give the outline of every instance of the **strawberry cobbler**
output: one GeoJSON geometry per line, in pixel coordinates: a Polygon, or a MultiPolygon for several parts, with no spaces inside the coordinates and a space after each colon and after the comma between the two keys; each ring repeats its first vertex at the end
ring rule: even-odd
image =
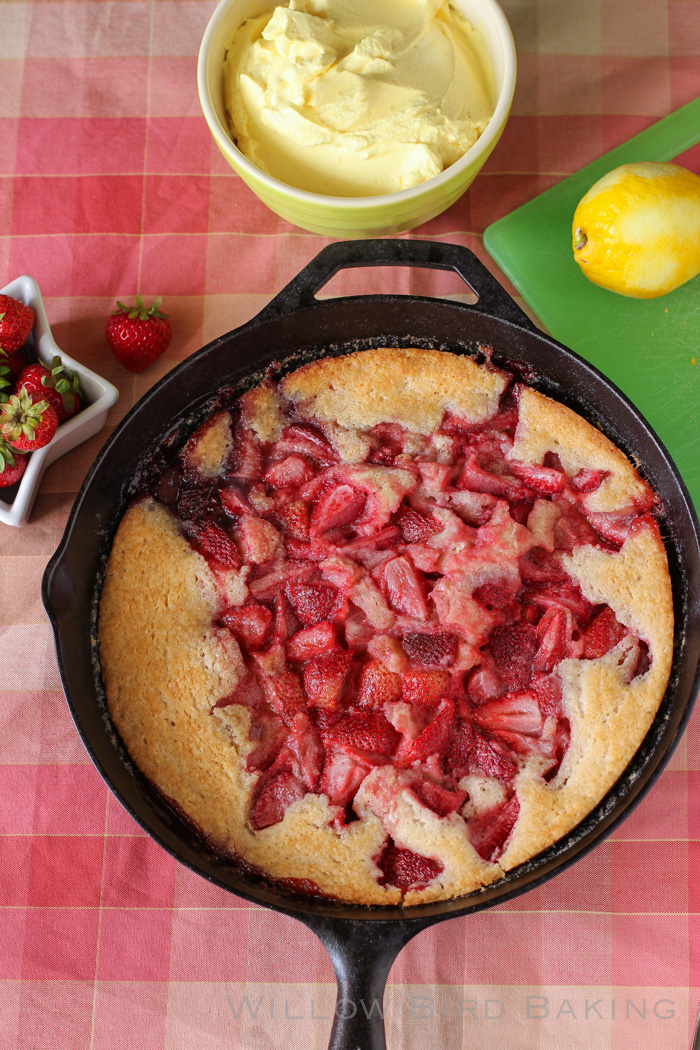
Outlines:
{"type": "Polygon", "coordinates": [[[278,380],[271,376],[200,426],[130,505],[117,530],[101,595],[99,633],[101,667],[111,716],[136,764],[223,855],[235,857],[275,880],[352,903],[408,905],[465,894],[491,882],[559,839],[584,818],[620,776],[653,722],[670,674],[673,632],[671,584],[655,514],[657,498],[623,453],[583,418],[488,363],[434,350],[384,348],[316,361],[278,380]]]}

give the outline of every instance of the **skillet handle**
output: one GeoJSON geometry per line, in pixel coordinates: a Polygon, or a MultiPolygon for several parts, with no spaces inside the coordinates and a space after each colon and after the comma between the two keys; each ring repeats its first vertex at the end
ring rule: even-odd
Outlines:
{"type": "Polygon", "coordinates": [[[333,243],[322,249],[316,256],[257,316],[255,323],[266,321],[312,306],[317,302],[315,295],[338,271],[346,268],[401,265],[455,271],[479,300],[475,303],[464,308],[496,317],[533,331],[539,330],[480,261],[473,252],[462,246],[448,243],[411,239],[376,239],[339,242],[333,243]]]}
{"type": "Polygon", "coordinates": [[[329,919],[319,916],[302,918],[317,935],[328,952],[334,967],[338,986],[336,1007],[328,1050],[386,1050],[384,1015],[385,1011],[384,994],[387,977],[394,961],[399,952],[412,937],[430,923],[395,920],[389,922],[329,919]]]}

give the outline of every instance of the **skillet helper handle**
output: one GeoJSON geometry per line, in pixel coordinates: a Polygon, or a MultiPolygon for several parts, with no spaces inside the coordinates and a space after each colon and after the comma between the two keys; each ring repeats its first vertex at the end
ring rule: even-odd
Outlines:
{"type": "Polygon", "coordinates": [[[395,958],[411,937],[424,928],[424,924],[395,921],[386,924],[375,921],[341,920],[316,917],[308,924],[321,940],[331,959],[337,979],[338,991],[329,1046],[329,1050],[386,1050],[384,1015],[385,1011],[384,994],[387,977],[395,958]]]}
{"type": "Polygon", "coordinates": [[[483,313],[534,331],[540,331],[475,255],[465,247],[448,243],[411,239],[377,239],[339,242],[328,245],[280,292],[256,318],[256,323],[273,319],[312,306],[317,302],[315,295],[338,271],[346,268],[384,266],[404,266],[451,270],[458,274],[477,297],[477,303],[468,305],[468,309],[483,313]]]}

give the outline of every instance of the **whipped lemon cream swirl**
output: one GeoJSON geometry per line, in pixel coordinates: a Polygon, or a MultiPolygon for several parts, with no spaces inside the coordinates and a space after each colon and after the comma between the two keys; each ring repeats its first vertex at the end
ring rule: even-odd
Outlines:
{"type": "Polygon", "coordinates": [[[234,137],[240,150],[263,171],[298,188],[327,195],[368,196],[407,189],[433,177],[460,158],[474,144],[492,115],[493,78],[482,37],[454,6],[440,0],[291,0],[290,4],[246,21],[236,34],[228,50],[224,70],[226,103],[234,137]]]}

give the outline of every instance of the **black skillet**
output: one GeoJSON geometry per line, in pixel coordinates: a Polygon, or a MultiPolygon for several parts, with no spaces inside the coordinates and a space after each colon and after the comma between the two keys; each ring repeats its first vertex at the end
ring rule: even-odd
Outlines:
{"type": "Polygon", "coordinates": [[[684,728],[700,683],[700,542],[694,509],[679,474],[657,436],[622,393],[580,357],[539,331],[470,251],[453,245],[409,239],[337,243],[325,248],[254,320],[206,346],[163,377],[126,416],[99,454],[76,499],[63,538],[43,577],[42,598],[54,630],[61,679],[76,727],[101,776],[138,823],[170,853],[197,873],[242,897],[299,919],[317,934],[331,956],[338,982],[338,998],[330,1045],[333,1050],[377,1050],[385,1046],[383,1021],[375,1004],[381,1004],[387,975],[398,952],[413,936],[435,923],[491,906],[532,888],[565,868],[602,840],[630,811],[661,772],[684,728]],[[259,379],[261,371],[274,359],[286,370],[315,357],[380,345],[435,347],[479,355],[479,343],[494,346],[494,360],[527,371],[534,386],[577,409],[637,461],[665,508],[663,525],[675,595],[676,634],[672,676],[657,717],[626,771],[591,814],[563,839],[483,891],[458,899],[404,910],[394,907],[366,909],[286,891],[216,858],[183,818],[169,808],[133,765],[107,715],[94,642],[100,579],[113,535],[146,454],[165,439],[182,441],[206,414],[218,389],[226,384],[243,389],[259,379]],[[378,265],[422,266],[456,271],[479,299],[474,306],[417,296],[375,295],[318,301],[314,295],[340,268],[378,265]]]}

